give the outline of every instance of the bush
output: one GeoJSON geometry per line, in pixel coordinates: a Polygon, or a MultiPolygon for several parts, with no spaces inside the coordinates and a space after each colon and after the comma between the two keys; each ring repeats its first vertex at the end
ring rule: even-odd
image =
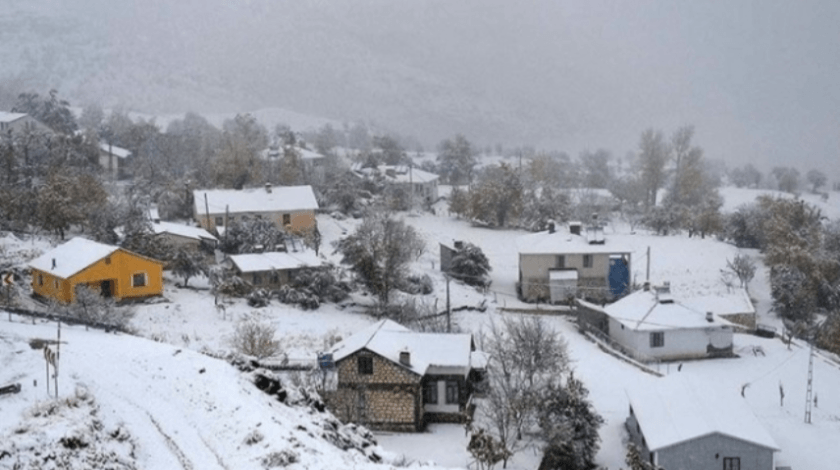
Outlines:
{"type": "Polygon", "coordinates": [[[422,276],[413,275],[407,277],[404,284],[401,289],[402,290],[407,293],[415,295],[420,294],[425,295],[433,292],[433,284],[431,279],[427,274],[422,276]]]}
{"type": "Polygon", "coordinates": [[[259,308],[267,306],[270,300],[270,294],[267,290],[263,289],[255,289],[248,295],[247,300],[248,305],[252,307],[259,308]]]}
{"type": "Polygon", "coordinates": [[[470,243],[465,243],[455,256],[452,258],[449,273],[455,278],[473,286],[482,286],[487,285],[486,275],[492,269],[487,258],[479,247],[470,243]]]}
{"type": "Polygon", "coordinates": [[[279,354],[280,350],[279,342],[273,339],[277,330],[270,324],[258,321],[256,318],[251,317],[245,319],[237,324],[232,341],[232,345],[239,353],[261,359],[279,354]]]}

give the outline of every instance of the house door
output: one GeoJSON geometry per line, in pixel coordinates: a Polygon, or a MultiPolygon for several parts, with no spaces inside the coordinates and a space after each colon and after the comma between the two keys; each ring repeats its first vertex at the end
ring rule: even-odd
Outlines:
{"type": "Polygon", "coordinates": [[[101,291],[101,295],[106,298],[110,298],[113,297],[113,280],[103,280],[100,285],[101,291]]]}
{"type": "Polygon", "coordinates": [[[624,256],[610,256],[610,268],[608,277],[610,293],[611,293],[613,297],[619,297],[625,294],[630,284],[630,277],[628,261],[624,256]]]}

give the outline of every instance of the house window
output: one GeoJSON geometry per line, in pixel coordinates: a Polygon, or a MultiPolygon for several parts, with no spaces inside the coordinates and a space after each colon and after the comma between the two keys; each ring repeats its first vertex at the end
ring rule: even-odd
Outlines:
{"type": "Polygon", "coordinates": [[[424,392],[425,403],[430,404],[438,404],[437,381],[431,381],[426,383],[425,387],[424,392]]]}
{"type": "Polygon", "coordinates": [[[723,470],[740,470],[740,457],[724,457],[723,462],[723,470]]]}
{"type": "Polygon", "coordinates": [[[136,273],[132,275],[132,287],[143,287],[147,285],[147,281],[146,274],[144,273],[136,273]]]}
{"type": "Polygon", "coordinates": [[[557,255],[556,258],[556,266],[554,266],[558,269],[564,269],[565,267],[565,256],[563,255],[557,255]]]}
{"type": "Polygon", "coordinates": [[[215,217],[215,225],[218,226],[223,226],[224,224],[223,217],[215,217]]]}
{"type": "Polygon", "coordinates": [[[58,289],[59,287],[59,282],[60,281],[56,280],[55,279],[54,284],[55,289],[58,289]]]}
{"type": "Polygon", "coordinates": [[[283,226],[286,226],[291,224],[291,215],[289,214],[283,214],[283,226]]]}
{"type": "Polygon", "coordinates": [[[373,375],[373,358],[368,356],[359,356],[358,359],[358,375],[373,375]]]}
{"type": "Polygon", "coordinates": [[[650,335],[650,347],[654,348],[659,347],[664,347],[664,332],[651,332],[650,335]]]}
{"type": "Polygon", "coordinates": [[[262,282],[262,278],[261,274],[257,273],[253,273],[252,276],[252,283],[255,285],[260,285],[262,282]]]}
{"type": "Polygon", "coordinates": [[[279,273],[275,271],[271,275],[271,282],[274,284],[279,284],[280,282],[280,278],[279,273]]]}
{"type": "Polygon", "coordinates": [[[43,275],[39,274],[38,277],[38,285],[43,287],[44,283],[43,275]]]}
{"type": "Polygon", "coordinates": [[[583,254],[583,267],[586,268],[591,268],[593,265],[593,255],[589,254],[585,254],[584,256],[583,254]]]}
{"type": "Polygon", "coordinates": [[[454,381],[446,381],[446,404],[458,404],[459,402],[458,386],[458,382],[454,381]]]}
{"type": "Polygon", "coordinates": [[[110,257],[106,257],[105,260],[104,259],[106,265],[110,265],[111,263],[111,259],[110,257]]]}

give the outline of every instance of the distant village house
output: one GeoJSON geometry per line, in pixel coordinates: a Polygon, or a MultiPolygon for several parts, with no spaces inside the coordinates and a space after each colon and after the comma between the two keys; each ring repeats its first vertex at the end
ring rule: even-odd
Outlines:
{"type": "Polygon", "coordinates": [[[388,186],[402,189],[416,201],[429,204],[435,202],[439,196],[438,189],[439,175],[405,165],[380,165],[375,168],[362,168],[361,164],[355,164],[352,168],[354,173],[361,177],[374,180],[381,180],[388,186]]]}
{"type": "Polygon", "coordinates": [[[228,256],[225,264],[234,274],[256,287],[265,288],[276,288],[289,283],[296,273],[303,269],[310,268],[317,268],[323,266],[323,260],[310,251],[293,253],[281,252],[272,252],[232,255],[228,256]]]}
{"type": "Polygon", "coordinates": [[[130,176],[128,169],[131,153],[129,150],[105,142],[99,143],[99,164],[106,175],[112,179],[124,179],[130,176]]]}

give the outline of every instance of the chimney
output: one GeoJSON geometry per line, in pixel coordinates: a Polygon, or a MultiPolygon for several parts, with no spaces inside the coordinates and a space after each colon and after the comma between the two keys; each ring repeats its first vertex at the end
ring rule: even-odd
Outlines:
{"type": "Polygon", "coordinates": [[[569,222],[569,230],[571,234],[576,235],[581,235],[582,223],[580,222],[569,222]]]}
{"type": "Polygon", "coordinates": [[[711,323],[714,321],[713,314],[711,311],[707,311],[709,312],[706,312],[706,321],[710,323],[711,323]]]}
{"type": "Polygon", "coordinates": [[[410,357],[410,351],[407,349],[405,349],[399,352],[399,360],[400,364],[407,366],[411,366],[410,357]]]}
{"type": "Polygon", "coordinates": [[[266,193],[272,193],[272,187],[271,183],[266,183],[265,185],[265,189],[266,193]]]}
{"type": "Polygon", "coordinates": [[[454,241],[454,247],[455,249],[461,251],[459,250],[463,249],[463,241],[457,240],[459,241],[454,241]]]}
{"type": "Polygon", "coordinates": [[[56,267],[56,259],[54,258],[52,258],[52,269],[55,269],[56,267]]]}
{"type": "Polygon", "coordinates": [[[551,234],[555,233],[555,223],[552,221],[548,223],[548,230],[549,234],[551,234]]]}
{"type": "Polygon", "coordinates": [[[649,281],[645,281],[643,285],[643,291],[649,291],[650,289],[650,283],[649,281]]]}

